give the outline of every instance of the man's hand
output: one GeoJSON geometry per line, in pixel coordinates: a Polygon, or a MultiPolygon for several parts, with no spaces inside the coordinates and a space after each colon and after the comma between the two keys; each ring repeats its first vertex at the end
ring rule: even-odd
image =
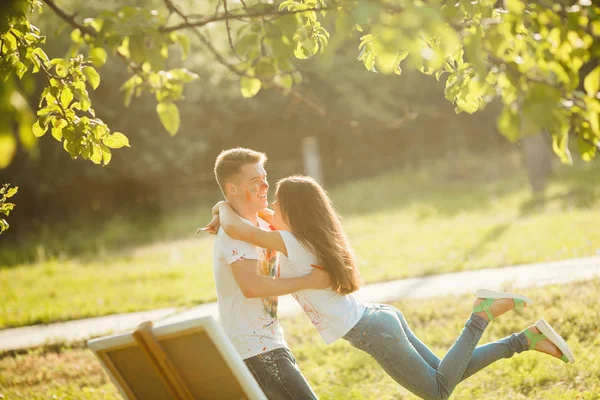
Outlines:
{"type": "Polygon", "coordinates": [[[209,233],[210,234],[216,235],[219,229],[220,225],[220,220],[218,212],[217,214],[214,214],[212,219],[210,223],[203,228],[199,228],[196,233],[205,232],[209,233]]]}
{"type": "Polygon", "coordinates": [[[331,281],[328,273],[324,269],[320,268],[313,267],[313,271],[308,275],[309,281],[310,289],[327,289],[331,287],[331,281]]]}

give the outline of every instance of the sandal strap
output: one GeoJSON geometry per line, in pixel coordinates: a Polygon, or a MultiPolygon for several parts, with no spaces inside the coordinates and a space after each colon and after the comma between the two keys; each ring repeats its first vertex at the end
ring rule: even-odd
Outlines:
{"type": "Polygon", "coordinates": [[[531,341],[531,342],[529,350],[533,350],[539,341],[547,339],[547,336],[541,333],[535,333],[531,331],[528,329],[525,330],[525,334],[531,341]]]}
{"type": "Polygon", "coordinates": [[[495,299],[493,298],[487,298],[484,300],[479,304],[473,307],[473,311],[474,313],[484,311],[487,316],[490,322],[491,321],[495,318],[494,317],[490,308],[495,299]]]}
{"type": "Polygon", "coordinates": [[[561,358],[560,356],[560,360],[564,361],[565,363],[569,363],[569,360],[565,354],[562,354],[561,358]]]}
{"type": "Polygon", "coordinates": [[[525,301],[521,299],[515,298],[513,298],[514,304],[514,309],[521,309],[525,308],[525,301]]]}

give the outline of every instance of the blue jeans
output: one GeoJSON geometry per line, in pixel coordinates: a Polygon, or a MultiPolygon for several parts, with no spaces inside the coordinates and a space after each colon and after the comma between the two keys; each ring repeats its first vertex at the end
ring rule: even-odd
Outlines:
{"type": "Polygon", "coordinates": [[[268,399],[271,400],[287,399],[292,400],[310,400],[318,398],[302,374],[291,351],[286,348],[278,348],[244,360],[245,363],[268,399]]]}
{"type": "Polygon", "coordinates": [[[360,320],[344,337],[351,345],[370,354],[395,381],[416,395],[424,399],[448,399],[458,383],[499,359],[508,358],[529,348],[524,333],[515,334],[500,340],[481,346],[476,346],[489,322],[475,313],[471,315],[459,337],[444,357],[440,359],[412,333],[403,315],[397,308],[387,305],[372,304],[368,307],[360,320]]]}

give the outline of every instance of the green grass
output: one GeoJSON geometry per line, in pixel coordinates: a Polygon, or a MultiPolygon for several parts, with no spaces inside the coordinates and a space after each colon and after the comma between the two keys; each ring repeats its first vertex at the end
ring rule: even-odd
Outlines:
{"type": "MultiPolygon", "coordinates": [[[[541,317],[546,318],[567,340],[575,355],[576,363],[568,365],[537,352],[525,352],[507,360],[501,360],[458,385],[452,398],[464,400],[526,399],[531,400],[591,400],[600,398],[600,322],[600,305],[597,300],[600,289],[600,280],[519,290],[519,292],[533,298],[536,302],[531,308],[507,314],[490,324],[480,343],[486,343],[520,331],[541,317]]],[[[326,347],[304,315],[282,319],[288,342],[304,374],[321,399],[362,399],[383,400],[416,398],[394,382],[367,354],[353,348],[342,340],[326,347]]],[[[7,399],[119,399],[119,395],[91,352],[82,348],[65,349],[58,353],[39,349],[15,356],[0,355],[0,393],[7,399]]],[[[405,315],[412,329],[438,356],[442,356],[456,339],[468,315],[473,300],[471,295],[421,301],[411,300],[394,303],[405,315]]]]}
{"type": "MultiPolygon", "coordinates": [[[[335,187],[330,193],[345,219],[345,226],[357,256],[362,275],[367,283],[438,273],[594,255],[600,244],[600,163],[560,168],[550,185],[545,198],[532,199],[525,176],[510,157],[491,156],[486,158],[456,158],[453,164],[444,159],[426,168],[408,169],[335,187]]],[[[104,240],[127,242],[125,237],[135,235],[135,227],[114,221],[98,233],[97,245],[90,249],[90,254],[75,258],[62,257],[0,269],[0,329],[4,328],[125,312],[177,306],[188,306],[216,300],[212,275],[212,238],[195,236],[194,228],[206,222],[207,208],[199,207],[192,210],[173,210],[173,218],[165,217],[155,226],[142,226],[140,236],[151,237],[149,230],[158,234],[156,243],[130,250],[97,252],[104,240]],[[182,232],[189,232],[184,239],[166,240],[182,232]]],[[[89,243],[88,233],[82,233],[82,240],[89,243]]]]}

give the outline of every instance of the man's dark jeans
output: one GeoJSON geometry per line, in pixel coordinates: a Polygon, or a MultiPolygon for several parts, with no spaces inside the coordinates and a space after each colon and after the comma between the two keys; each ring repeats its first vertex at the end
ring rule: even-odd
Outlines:
{"type": "Polygon", "coordinates": [[[243,360],[263,391],[269,400],[277,400],[281,399],[290,400],[309,400],[318,398],[302,374],[291,351],[286,348],[280,348],[243,360]]]}

